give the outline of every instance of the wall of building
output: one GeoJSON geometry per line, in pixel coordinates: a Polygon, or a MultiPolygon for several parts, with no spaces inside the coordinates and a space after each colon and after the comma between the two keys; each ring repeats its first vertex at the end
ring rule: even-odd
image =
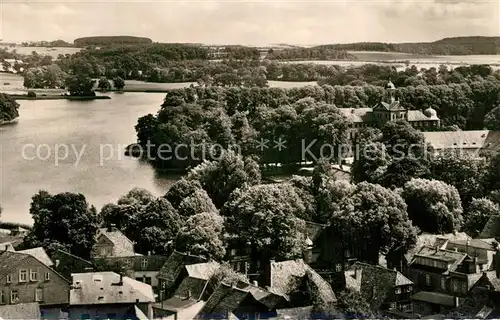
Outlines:
{"type": "Polygon", "coordinates": [[[2,291],[5,298],[4,302],[9,305],[12,291],[17,291],[20,303],[24,303],[35,302],[36,288],[42,289],[42,301],[39,302],[41,306],[48,305],[52,305],[69,304],[69,298],[70,284],[62,277],[36,259],[30,256],[12,270],[11,275],[11,283],[7,283],[7,277],[0,280],[0,289],[2,291]],[[19,282],[19,270],[27,270],[27,282],[19,282]],[[30,270],[37,270],[37,281],[30,281],[30,270]],[[45,280],[45,276],[48,272],[49,276],[49,280],[45,280]]]}
{"type": "Polygon", "coordinates": [[[144,278],[150,278],[151,282],[147,284],[149,284],[153,287],[157,287],[158,285],[158,278],[157,280],[158,271],[133,271],[131,274],[132,276],[135,280],[147,283],[144,278]]]}

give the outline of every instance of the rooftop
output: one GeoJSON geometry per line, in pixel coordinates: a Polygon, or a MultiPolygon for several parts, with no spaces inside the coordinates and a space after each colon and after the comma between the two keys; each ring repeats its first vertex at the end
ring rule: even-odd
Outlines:
{"type": "Polygon", "coordinates": [[[175,281],[182,271],[185,266],[200,263],[204,263],[208,261],[205,258],[175,251],[169,256],[169,257],[165,263],[161,268],[157,276],[158,278],[163,279],[169,281],[175,281]]]}
{"type": "Polygon", "coordinates": [[[34,302],[35,303],[26,303],[11,305],[0,305],[0,319],[10,320],[27,319],[33,320],[36,319],[40,319],[40,311],[38,303],[34,302]]]}
{"type": "Polygon", "coordinates": [[[102,236],[106,237],[110,241],[111,241],[117,250],[116,251],[117,256],[133,256],[135,255],[134,251],[129,249],[131,244],[133,246],[133,242],[125,236],[122,232],[115,228],[100,228],[97,237],[98,239],[102,236]]]}
{"type": "Polygon", "coordinates": [[[73,282],[72,288],[70,292],[70,305],[83,305],[106,304],[128,303],[145,302],[155,302],[155,300],[151,286],[136,280],[126,277],[121,278],[119,274],[112,272],[91,272],[89,273],[78,273],[72,274],[73,282]]]}
{"type": "Polygon", "coordinates": [[[44,264],[49,267],[53,266],[53,262],[52,261],[46,252],[43,247],[39,247],[35,248],[24,250],[17,251],[17,252],[30,255],[37,259],[44,264]]]}
{"type": "Polygon", "coordinates": [[[484,149],[496,151],[500,150],[500,132],[496,131],[482,130],[469,130],[467,131],[444,131],[422,132],[427,142],[436,150],[447,149],[473,149],[479,151],[480,149],[484,149]]]}

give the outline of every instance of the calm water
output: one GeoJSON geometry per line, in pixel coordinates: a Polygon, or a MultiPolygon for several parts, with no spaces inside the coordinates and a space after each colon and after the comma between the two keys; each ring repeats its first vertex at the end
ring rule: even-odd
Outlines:
{"type": "MultiPolygon", "coordinates": [[[[21,101],[19,124],[0,127],[0,204],[3,209],[1,221],[32,223],[29,213],[30,198],[42,188],[52,193],[68,191],[83,193],[88,201],[99,209],[104,204],[115,201],[134,187],[145,188],[157,195],[162,195],[176,177],[159,177],[149,165],[132,158],[123,156],[123,147],[136,140],[134,127],[139,117],[149,113],[156,113],[164,97],[162,93],[127,93],[123,94],[111,94],[112,99],[82,102],[62,100],[21,101]],[[66,145],[69,151],[66,159],[56,162],[55,145],[66,145]]],[[[60,146],[58,155],[62,160],[65,155],[64,146],[60,146]]]]}

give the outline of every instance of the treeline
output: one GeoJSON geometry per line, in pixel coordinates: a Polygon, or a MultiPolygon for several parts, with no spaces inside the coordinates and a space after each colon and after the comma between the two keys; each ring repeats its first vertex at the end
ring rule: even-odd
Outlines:
{"type": "Polygon", "coordinates": [[[343,50],[339,50],[331,48],[321,47],[313,47],[311,48],[288,48],[281,50],[276,50],[270,49],[267,55],[266,54],[266,59],[275,60],[356,60],[357,57],[343,50]]]}
{"type": "Polygon", "coordinates": [[[148,38],[144,37],[126,36],[95,36],[91,37],[83,37],[75,39],[74,42],[75,45],[80,47],[91,46],[105,46],[131,44],[135,45],[146,44],[151,44],[152,40],[148,38]]]}
{"type": "MultiPolygon", "coordinates": [[[[9,121],[13,120],[19,116],[19,112],[18,111],[19,105],[10,95],[2,93],[0,93],[0,123],[3,121],[9,121]]],[[[0,214],[1,212],[1,207],[0,209],[0,214]]]]}
{"type": "Polygon", "coordinates": [[[63,40],[56,40],[54,41],[38,41],[26,42],[22,42],[22,46],[27,47],[73,47],[74,45],[63,40]]]}
{"type": "Polygon", "coordinates": [[[500,37],[457,37],[453,38],[447,38],[432,42],[410,43],[392,43],[370,42],[343,44],[325,45],[317,47],[319,48],[337,50],[362,51],[397,52],[414,54],[435,55],[494,55],[500,53],[500,37]]]}
{"type": "MultiPolygon", "coordinates": [[[[243,154],[258,156],[262,164],[269,163],[281,163],[285,165],[292,165],[301,161],[310,160],[314,161],[314,157],[309,155],[303,160],[303,140],[308,146],[315,138],[317,142],[310,150],[317,158],[320,150],[316,149],[323,144],[338,146],[346,143],[346,131],[350,122],[338,108],[357,108],[372,107],[386,95],[384,87],[368,85],[355,87],[351,86],[333,86],[325,85],[290,89],[272,88],[243,88],[199,87],[174,90],[167,94],[162,107],[156,116],[148,115],[139,119],[136,129],[139,143],[144,146],[149,142],[157,147],[163,144],[176,145],[205,145],[196,151],[197,159],[189,158],[181,161],[185,154],[169,159],[158,156],[158,150],[153,147],[153,161],[156,166],[162,168],[184,168],[197,164],[202,154],[209,155],[207,151],[217,144],[227,148],[236,145],[240,147],[243,154]],[[255,145],[256,141],[270,141],[271,146],[278,138],[287,141],[286,150],[278,152],[275,148],[270,147],[259,151],[255,145]]],[[[443,126],[440,130],[475,129],[483,129],[485,125],[485,117],[493,125],[498,117],[498,107],[500,100],[500,82],[476,81],[471,83],[397,88],[396,94],[405,108],[421,110],[430,106],[436,110],[443,126]]],[[[332,153],[332,157],[336,158],[338,154],[332,153]]]]}

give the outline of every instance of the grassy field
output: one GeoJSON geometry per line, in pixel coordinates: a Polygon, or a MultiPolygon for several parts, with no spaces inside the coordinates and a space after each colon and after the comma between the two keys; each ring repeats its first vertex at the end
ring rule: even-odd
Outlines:
{"type": "Polygon", "coordinates": [[[80,51],[81,49],[82,48],[64,47],[49,48],[45,47],[16,47],[12,48],[8,47],[3,47],[10,51],[16,50],[17,53],[25,55],[29,55],[30,54],[34,51],[38,53],[40,55],[49,55],[56,59],[59,54],[72,54],[80,51]]]}

